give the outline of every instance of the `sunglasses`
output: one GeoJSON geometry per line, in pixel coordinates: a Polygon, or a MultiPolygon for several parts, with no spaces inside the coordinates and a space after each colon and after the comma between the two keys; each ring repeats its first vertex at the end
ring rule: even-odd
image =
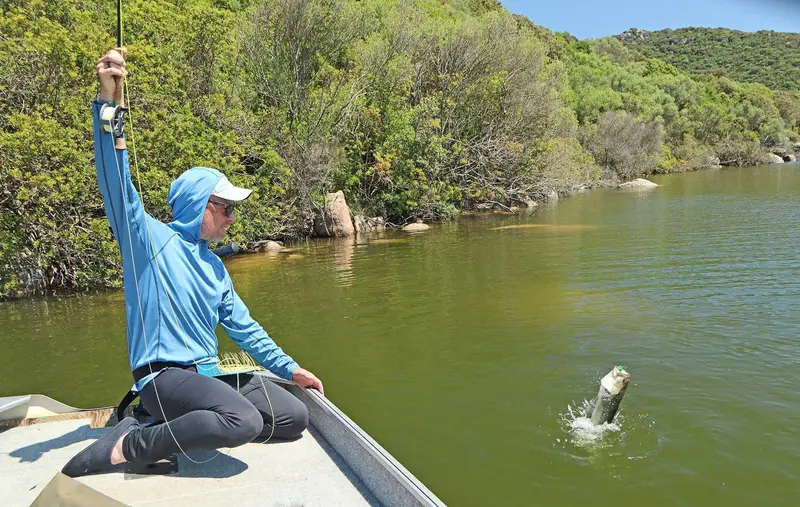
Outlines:
{"type": "Polygon", "coordinates": [[[224,206],[224,212],[226,217],[230,217],[233,214],[235,205],[234,203],[226,203],[210,200],[209,199],[209,203],[224,206]]]}

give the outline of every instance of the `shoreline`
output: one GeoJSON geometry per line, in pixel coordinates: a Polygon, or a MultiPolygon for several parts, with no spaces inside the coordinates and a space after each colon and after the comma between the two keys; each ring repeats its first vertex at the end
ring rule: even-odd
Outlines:
{"type": "MultiPolygon", "coordinates": [[[[780,163],[768,163],[749,166],[711,166],[692,170],[655,173],[625,181],[602,180],[596,185],[581,185],[569,191],[560,193],[552,191],[556,196],[545,199],[541,203],[534,201],[535,207],[508,206],[495,202],[492,207],[481,209],[476,208],[459,210],[458,214],[451,218],[430,220],[424,224],[440,224],[463,217],[477,216],[488,214],[535,215],[537,211],[553,205],[561,199],[565,199],[594,190],[617,188],[624,183],[639,179],[650,181],[649,178],[668,175],[718,170],[729,168],[779,166],[783,164],[800,165],[800,160],[780,163]]],[[[0,298],[0,306],[7,304],[68,299],[83,296],[94,296],[121,293],[122,285],[118,286],[94,286],[81,289],[61,289],[45,294],[20,294],[19,296],[0,298]]],[[[289,255],[301,244],[310,240],[329,240],[345,239],[345,237],[324,236],[313,233],[307,236],[290,241],[283,245],[283,240],[267,239],[256,242],[261,244],[274,243],[281,243],[280,249],[270,252],[276,255],[289,255]]],[[[223,260],[260,254],[271,253],[265,250],[250,250],[237,246],[237,251],[227,255],[219,255],[223,260]]],[[[402,231],[404,226],[414,222],[407,222],[401,225],[386,223],[384,230],[402,231]]],[[[376,234],[377,230],[368,230],[355,233],[351,236],[354,240],[360,235],[376,234]]],[[[221,243],[211,251],[230,247],[236,242],[221,243]]]]}

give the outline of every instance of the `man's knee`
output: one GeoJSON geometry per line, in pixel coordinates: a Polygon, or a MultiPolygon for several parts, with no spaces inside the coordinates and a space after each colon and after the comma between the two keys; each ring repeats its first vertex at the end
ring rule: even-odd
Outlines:
{"type": "Polygon", "coordinates": [[[229,440],[227,447],[234,447],[248,443],[252,441],[259,436],[263,429],[264,421],[259,412],[252,405],[247,409],[236,413],[234,417],[231,417],[232,422],[232,426],[229,430],[227,436],[229,440]]]}
{"type": "Polygon", "coordinates": [[[309,422],[309,414],[306,405],[297,400],[297,402],[292,404],[287,412],[286,424],[280,431],[282,438],[290,439],[299,437],[308,426],[309,422]]]}

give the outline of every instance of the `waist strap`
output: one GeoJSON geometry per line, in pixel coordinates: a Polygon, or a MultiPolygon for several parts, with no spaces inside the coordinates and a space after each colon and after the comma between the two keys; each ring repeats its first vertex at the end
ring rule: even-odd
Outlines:
{"type": "Polygon", "coordinates": [[[178,368],[186,370],[190,370],[197,372],[196,366],[193,364],[187,365],[171,362],[153,362],[142,366],[132,371],[135,382],[139,382],[143,378],[151,373],[155,373],[165,368],[178,368]]]}
{"type": "MultiPolygon", "coordinates": [[[[186,370],[190,370],[197,372],[196,365],[182,365],[178,363],[168,362],[156,362],[143,365],[132,372],[136,383],[143,378],[152,372],[154,373],[166,368],[178,368],[186,370]]],[[[118,406],[116,411],[117,421],[121,421],[124,417],[124,411],[139,395],[133,391],[129,391],[123,398],[118,406]]]]}

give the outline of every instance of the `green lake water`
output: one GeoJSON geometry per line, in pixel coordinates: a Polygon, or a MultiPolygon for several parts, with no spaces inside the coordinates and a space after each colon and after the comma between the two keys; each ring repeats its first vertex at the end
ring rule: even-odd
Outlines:
{"type": "MultiPolygon", "coordinates": [[[[450,506],[526,505],[796,505],[800,484],[800,441],[797,437],[800,316],[800,164],[787,164],[653,177],[662,186],[648,192],[596,189],[539,209],[534,215],[487,214],[435,225],[425,233],[390,232],[376,240],[307,242],[293,256],[241,255],[226,262],[235,284],[251,313],[286,351],[324,380],[327,396],[450,506]],[[583,429],[571,412],[597,393],[599,379],[616,364],[624,364],[633,376],[617,425],[600,434],[583,429]]],[[[75,406],[114,405],[132,383],[127,365],[122,292],[11,303],[0,305],[0,395],[43,393],[75,406]]],[[[220,333],[222,349],[235,350],[230,340],[220,333]]]]}

